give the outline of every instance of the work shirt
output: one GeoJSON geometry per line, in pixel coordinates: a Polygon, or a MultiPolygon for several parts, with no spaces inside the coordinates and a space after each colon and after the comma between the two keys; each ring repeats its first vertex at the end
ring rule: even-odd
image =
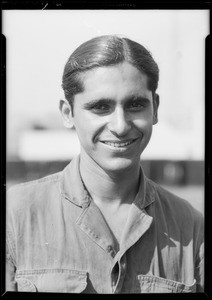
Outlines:
{"type": "Polygon", "coordinates": [[[20,184],[9,189],[7,200],[7,290],[37,292],[84,293],[172,293],[203,292],[203,216],[186,201],[170,193],[146,177],[141,169],[140,184],[138,193],[130,208],[128,218],[122,236],[119,249],[117,249],[115,239],[98,207],[89,195],[81,179],[79,168],[79,157],[75,157],[63,171],[32,182],[20,184]]]}

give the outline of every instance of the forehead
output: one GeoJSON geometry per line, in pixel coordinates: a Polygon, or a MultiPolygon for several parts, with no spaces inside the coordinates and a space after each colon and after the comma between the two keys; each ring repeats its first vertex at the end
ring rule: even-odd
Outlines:
{"type": "Polygon", "coordinates": [[[133,95],[139,95],[146,96],[151,92],[148,88],[148,79],[147,75],[138,70],[138,69],[129,63],[125,62],[112,66],[102,67],[98,67],[94,69],[87,71],[81,75],[81,80],[83,84],[83,91],[81,94],[91,96],[95,94],[96,97],[101,97],[105,96],[114,98],[115,97],[123,97],[133,95]]]}

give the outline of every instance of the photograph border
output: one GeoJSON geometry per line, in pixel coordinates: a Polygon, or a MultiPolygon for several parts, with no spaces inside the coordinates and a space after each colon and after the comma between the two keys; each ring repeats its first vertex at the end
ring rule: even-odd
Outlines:
{"type": "MultiPolygon", "coordinates": [[[[107,1],[107,3],[100,3],[97,1],[72,1],[71,5],[68,1],[2,1],[1,10],[18,10],[27,9],[31,10],[50,9],[110,9],[112,10],[127,9],[206,9],[210,10],[210,2],[205,1],[183,2],[174,2],[170,3],[165,1],[156,3],[152,1],[139,4],[138,1],[107,1]]],[[[205,250],[206,254],[205,271],[205,293],[198,293],[186,296],[194,298],[207,298],[212,295],[211,290],[211,243],[210,233],[211,227],[211,155],[212,151],[211,144],[211,63],[211,45],[210,38],[209,35],[206,39],[205,72],[206,77],[205,90],[205,184],[204,188],[205,194],[205,250]]],[[[1,297],[10,298],[16,297],[20,298],[33,297],[45,297],[58,298],[70,297],[70,294],[62,294],[42,293],[36,294],[32,293],[14,292],[5,292],[4,283],[5,266],[4,262],[5,258],[5,248],[6,198],[6,129],[6,56],[6,39],[2,34],[1,41],[1,96],[1,180],[1,297]]],[[[170,297],[170,295],[162,294],[153,295],[151,294],[145,294],[141,297],[159,298],[170,297]]],[[[79,295],[74,294],[77,297],[96,297],[93,294],[79,295]]],[[[174,298],[182,297],[182,295],[173,294],[174,298]]],[[[137,297],[140,295],[134,294],[129,296],[133,296],[137,297]]],[[[100,295],[108,297],[112,295],[100,295]]],[[[124,297],[130,297],[125,294],[124,297]]],[[[123,295],[119,295],[118,296],[123,297],[123,295]]]]}

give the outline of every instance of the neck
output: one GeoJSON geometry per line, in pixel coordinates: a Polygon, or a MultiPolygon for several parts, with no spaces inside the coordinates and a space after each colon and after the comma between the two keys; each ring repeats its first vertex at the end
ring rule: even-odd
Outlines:
{"type": "Polygon", "coordinates": [[[138,190],[139,183],[140,167],[139,165],[128,169],[121,172],[112,172],[103,170],[96,162],[85,153],[81,153],[80,160],[80,171],[82,179],[89,193],[95,202],[103,205],[112,204],[120,206],[122,204],[127,203],[131,204],[133,202],[138,190]]]}

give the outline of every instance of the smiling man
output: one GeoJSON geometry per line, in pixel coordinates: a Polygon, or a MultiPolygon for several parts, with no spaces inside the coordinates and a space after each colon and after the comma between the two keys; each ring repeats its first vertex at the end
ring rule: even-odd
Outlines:
{"type": "Polygon", "coordinates": [[[75,127],[81,146],[81,152],[63,171],[35,181],[19,185],[11,189],[8,194],[7,221],[7,290],[70,293],[172,293],[203,292],[203,216],[186,201],[168,192],[146,177],[140,163],[140,156],[150,140],[153,126],[158,122],[157,116],[159,97],[156,93],[159,75],[158,67],[151,55],[143,46],[129,39],[115,36],[101,36],[88,41],[77,48],[67,61],[63,76],[64,99],[60,101],[60,109],[66,128],[75,127]]]}

